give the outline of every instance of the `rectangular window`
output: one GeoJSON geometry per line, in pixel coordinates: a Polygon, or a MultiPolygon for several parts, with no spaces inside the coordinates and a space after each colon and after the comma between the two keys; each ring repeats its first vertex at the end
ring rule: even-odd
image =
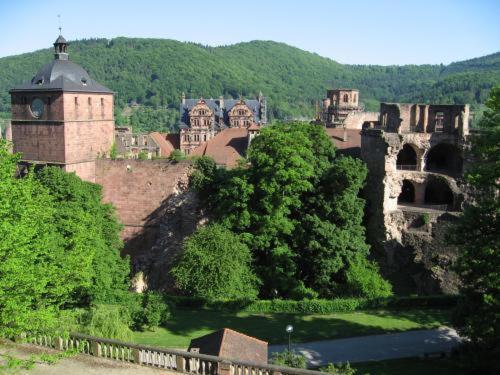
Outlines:
{"type": "Polygon", "coordinates": [[[443,132],[444,128],[444,113],[442,112],[436,112],[435,117],[435,132],[443,132]]]}
{"type": "Polygon", "coordinates": [[[75,97],[74,100],[75,107],[76,106],[78,105],[78,97],[75,97]]]}

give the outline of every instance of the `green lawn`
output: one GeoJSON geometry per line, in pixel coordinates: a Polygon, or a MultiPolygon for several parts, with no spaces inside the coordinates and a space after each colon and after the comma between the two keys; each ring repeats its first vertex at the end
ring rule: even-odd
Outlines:
{"type": "Polygon", "coordinates": [[[427,359],[410,358],[406,359],[388,360],[384,361],[360,363],[350,365],[357,370],[357,375],[363,375],[367,374],[374,375],[420,375],[424,374],[429,375],[464,375],[467,373],[455,359],[427,359]]]}
{"type": "Polygon", "coordinates": [[[295,342],[307,342],[312,341],[410,330],[432,328],[443,325],[449,324],[450,312],[446,310],[371,311],[343,313],[324,315],[279,314],[263,314],[219,312],[202,310],[198,311],[178,310],[173,312],[173,316],[165,326],[154,331],[135,332],[133,338],[136,343],[174,348],[187,348],[191,339],[214,331],[223,328],[229,328],[267,341],[271,344],[287,343],[285,328],[287,324],[292,324],[295,328],[291,339],[295,342]]]}

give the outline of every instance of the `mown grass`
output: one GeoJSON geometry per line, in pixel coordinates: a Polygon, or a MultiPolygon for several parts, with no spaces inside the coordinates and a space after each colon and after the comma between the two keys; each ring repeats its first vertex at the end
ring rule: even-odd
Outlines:
{"type": "Polygon", "coordinates": [[[221,312],[202,310],[198,311],[186,310],[175,310],[173,316],[165,326],[152,331],[134,332],[133,339],[136,343],[174,348],[187,348],[191,339],[198,337],[222,328],[230,328],[254,337],[267,341],[271,344],[281,344],[287,342],[286,325],[291,323],[294,327],[292,340],[297,343],[375,334],[421,329],[427,329],[449,324],[450,310],[367,311],[321,315],[281,314],[259,314],[239,312],[221,312]]]}

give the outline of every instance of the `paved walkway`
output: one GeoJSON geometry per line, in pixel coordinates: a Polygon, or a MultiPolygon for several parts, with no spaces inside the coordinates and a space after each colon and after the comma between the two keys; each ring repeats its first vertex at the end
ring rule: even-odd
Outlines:
{"type": "MultiPolygon", "coordinates": [[[[462,340],[454,329],[446,327],[436,329],[411,331],[399,333],[366,336],[342,339],[315,342],[292,345],[292,349],[305,355],[310,366],[320,366],[331,362],[336,363],[349,361],[350,363],[382,360],[421,356],[425,353],[442,352],[449,352],[454,347],[458,345],[462,340]]],[[[273,345],[269,347],[269,353],[286,350],[287,345],[273,345]]]]}
{"type": "Polygon", "coordinates": [[[28,359],[33,355],[38,358],[40,354],[45,353],[51,354],[60,352],[47,348],[43,348],[25,344],[12,344],[5,341],[0,341],[0,374],[33,375],[174,375],[179,374],[172,371],[157,369],[109,359],[95,357],[82,354],[62,359],[51,365],[36,360],[33,369],[27,369],[17,368],[9,369],[5,368],[9,357],[20,359],[28,359]]]}

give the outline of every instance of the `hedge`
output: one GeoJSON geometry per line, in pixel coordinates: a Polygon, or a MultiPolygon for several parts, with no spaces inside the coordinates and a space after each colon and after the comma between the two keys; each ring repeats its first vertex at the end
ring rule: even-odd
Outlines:
{"type": "Polygon", "coordinates": [[[393,297],[378,299],[350,298],[339,298],[328,300],[324,299],[302,300],[298,301],[277,299],[273,300],[239,301],[209,301],[199,298],[175,296],[167,296],[166,298],[176,309],[202,309],[218,311],[239,311],[255,313],[295,313],[324,314],[384,308],[389,309],[435,308],[444,309],[456,307],[460,296],[441,295],[436,296],[425,296],[393,297]]]}

